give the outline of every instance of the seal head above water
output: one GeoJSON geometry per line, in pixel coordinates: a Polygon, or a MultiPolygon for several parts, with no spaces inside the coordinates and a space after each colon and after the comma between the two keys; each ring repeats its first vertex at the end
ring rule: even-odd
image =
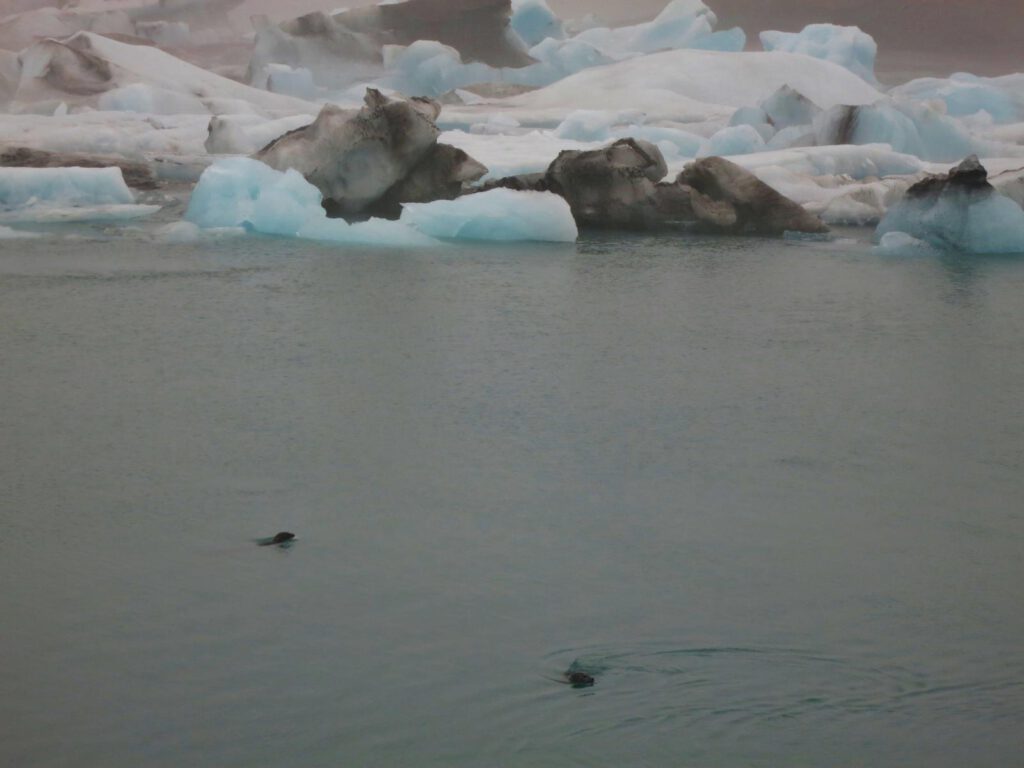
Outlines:
{"type": "Polygon", "coordinates": [[[290,532],[280,532],[271,537],[260,539],[257,543],[261,546],[270,546],[275,545],[280,546],[289,545],[296,540],[296,535],[290,532]]]}
{"type": "Polygon", "coordinates": [[[565,682],[575,688],[592,687],[595,683],[595,678],[587,673],[579,671],[569,671],[564,674],[565,682]]]}

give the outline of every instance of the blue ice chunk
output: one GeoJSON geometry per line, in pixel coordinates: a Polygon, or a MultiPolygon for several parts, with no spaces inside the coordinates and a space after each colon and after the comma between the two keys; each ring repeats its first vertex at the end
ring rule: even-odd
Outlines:
{"type": "Polygon", "coordinates": [[[236,157],[219,161],[204,171],[192,194],[185,216],[186,220],[204,229],[242,227],[251,232],[352,244],[400,246],[414,246],[436,244],[433,240],[398,222],[374,220],[351,225],[341,219],[328,219],[321,204],[322,196],[319,190],[292,168],[282,173],[252,158],[236,157]]]}
{"type": "Polygon", "coordinates": [[[797,34],[778,31],[764,31],[759,35],[764,51],[779,51],[803,54],[835,63],[847,69],[871,84],[877,83],[874,72],[877,44],[871,36],[854,26],[841,26],[830,24],[810,24],[797,34]]]}
{"type": "Polygon", "coordinates": [[[562,39],[566,36],[562,22],[550,8],[545,0],[513,0],[512,6],[513,10],[510,25],[512,29],[522,40],[527,46],[531,47],[548,38],[562,39]]]}
{"type": "Polygon", "coordinates": [[[923,159],[938,162],[950,162],[979,151],[979,147],[975,139],[958,123],[922,104],[889,102],[881,102],[875,105],[859,108],[852,144],[888,143],[897,152],[914,155],[923,159]]]}
{"type": "Polygon", "coordinates": [[[134,203],[134,196],[125,183],[119,167],[96,168],[22,168],[0,167],[0,209],[10,210],[37,205],[83,206],[122,205],[134,203]]]}
{"type": "Polygon", "coordinates": [[[725,156],[750,154],[764,150],[765,142],[760,133],[751,125],[727,126],[714,134],[699,154],[703,156],[725,156]]]}
{"type": "Polygon", "coordinates": [[[575,242],[578,235],[577,227],[568,204],[561,196],[545,192],[524,192],[505,189],[496,189],[461,197],[456,200],[404,205],[401,221],[434,238],[499,241],[528,241],[575,242]]]}

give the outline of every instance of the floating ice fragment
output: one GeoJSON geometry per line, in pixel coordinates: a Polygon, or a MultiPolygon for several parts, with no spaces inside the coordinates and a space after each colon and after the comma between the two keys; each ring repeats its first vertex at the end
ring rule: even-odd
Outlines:
{"type": "Polygon", "coordinates": [[[894,231],[883,235],[875,247],[875,251],[891,255],[920,255],[935,252],[931,245],[904,232],[894,231]]]}

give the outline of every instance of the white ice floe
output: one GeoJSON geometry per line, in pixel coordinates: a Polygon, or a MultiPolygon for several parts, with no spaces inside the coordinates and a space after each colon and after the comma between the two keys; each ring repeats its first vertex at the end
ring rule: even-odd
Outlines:
{"type": "Polygon", "coordinates": [[[855,26],[840,26],[832,24],[810,24],[798,33],[775,31],[765,31],[760,34],[761,46],[767,51],[783,51],[802,54],[833,62],[845,68],[870,83],[876,83],[874,69],[877,52],[877,44],[871,36],[855,26]]]}
{"type": "Polygon", "coordinates": [[[568,203],[560,196],[545,192],[521,192],[504,189],[496,189],[446,201],[438,201],[422,204],[405,204],[401,221],[430,236],[446,239],[505,241],[575,242],[578,235],[577,227],[568,203]]]}
{"type": "Polygon", "coordinates": [[[516,175],[543,172],[561,151],[572,149],[590,149],[600,146],[600,142],[582,142],[566,139],[560,139],[549,132],[534,131],[512,135],[484,135],[455,130],[442,133],[439,142],[457,147],[487,167],[489,171],[484,181],[516,175]]]}
{"type": "MultiPolygon", "coordinates": [[[[878,90],[838,65],[798,54],[753,52],[742,53],[690,50],[677,50],[642,56],[595,69],[585,70],[544,88],[502,100],[501,106],[523,124],[536,127],[555,127],[573,112],[579,110],[642,111],[650,124],[662,122],[687,123],[718,121],[718,128],[725,124],[737,108],[760,103],[787,84],[824,109],[845,104],[860,105],[873,103],[882,97],[878,90]]],[[[480,105],[471,107],[446,107],[442,115],[442,124],[472,124],[488,106],[480,105]]]]}
{"type": "Polygon", "coordinates": [[[127,44],[90,32],[81,32],[65,40],[44,39],[22,52],[20,78],[13,102],[20,111],[40,112],[62,102],[79,107],[86,106],[100,109],[169,114],[200,112],[207,114],[253,113],[274,116],[316,111],[316,106],[298,99],[253,88],[215,74],[177,58],[153,46],[127,44]]]}

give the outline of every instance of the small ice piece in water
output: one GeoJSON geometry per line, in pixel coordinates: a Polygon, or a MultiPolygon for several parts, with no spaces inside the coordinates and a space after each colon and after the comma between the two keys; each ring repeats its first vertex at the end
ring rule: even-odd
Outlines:
{"type": "Polygon", "coordinates": [[[798,33],[775,31],[765,31],[760,34],[760,40],[764,51],[781,51],[802,54],[833,62],[842,66],[872,84],[876,83],[874,68],[878,49],[875,40],[856,26],[841,26],[830,24],[810,24],[798,33]]]}
{"type": "Polygon", "coordinates": [[[919,255],[935,252],[931,245],[904,232],[892,231],[883,235],[875,247],[877,252],[893,255],[919,255]]]}
{"type": "Polygon", "coordinates": [[[578,231],[568,203],[560,196],[546,192],[523,192],[504,189],[496,189],[464,196],[455,200],[416,204],[411,203],[404,206],[401,221],[428,235],[438,238],[495,241],[525,241],[576,242],[578,231]]]}

